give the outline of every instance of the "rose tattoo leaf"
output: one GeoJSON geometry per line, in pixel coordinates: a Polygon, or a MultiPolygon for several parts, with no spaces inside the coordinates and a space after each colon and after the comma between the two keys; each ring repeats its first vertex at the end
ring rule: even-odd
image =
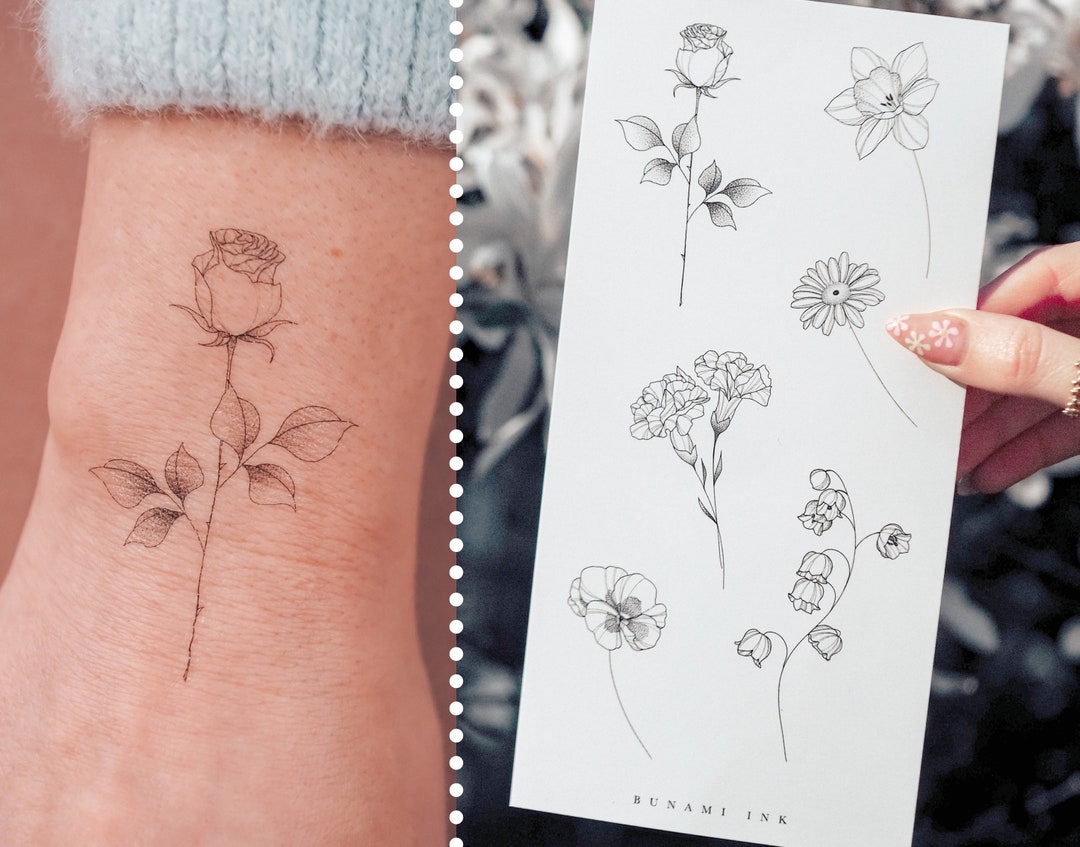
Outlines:
{"type": "Polygon", "coordinates": [[[318,406],[307,406],[293,412],[284,420],[275,437],[268,443],[283,447],[299,459],[309,462],[319,461],[330,455],[336,448],[345,432],[356,424],[342,419],[329,409],[318,406]]]}
{"type": "Polygon", "coordinates": [[[623,132],[625,140],[634,149],[640,151],[648,150],[658,146],[665,146],[658,125],[651,119],[642,115],[631,117],[625,120],[617,120],[623,132]]]}
{"type": "Polygon", "coordinates": [[[211,430],[214,436],[231,447],[240,456],[252,444],[258,433],[260,426],[259,416],[253,404],[238,397],[230,382],[226,388],[211,418],[211,430]]]}
{"type": "Polygon", "coordinates": [[[282,467],[272,464],[244,465],[249,477],[249,497],[254,503],[262,505],[287,505],[295,510],[295,485],[289,473],[282,467]]]}
{"type": "Polygon", "coordinates": [[[124,508],[132,508],[138,505],[149,495],[157,493],[164,493],[157,485],[150,471],[137,463],[125,460],[114,459],[106,462],[104,466],[94,468],[90,471],[102,481],[111,497],[124,508]]]}
{"type": "Polygon", "coordinates": [[[718,227],[727,227],[736,228],[735,222],[730,207],[719,201],[704,203],[707,209],[713,224],[718,227]]]}
{"type": "Polygon", "coordinates": [[[649,182],[661,185],[667,185],[670,181],[672,172],[675,167],[675,163],[661,158],[654,158],[647,163],[644,169],[641,182],[649,182]]]}
{"type": "Polygon", "coordinates": [[[685,156],[695,152],[701,147],[701,139],[696,116],[685,123],[677,126],[673,132],[672,137],[673,147],[677,156],[680,160],[685,156]]]}
{"type": "Polygon", "coordinates": [[[722,175],[715,160],[699,174],[698,183],[704,191],[706,195],[711,195],[722,183],[722,175]]]}
{"type": "Polygon", "coordinates": [[[156,547],[162,543],[176,520],[182,513],[170,509],[157,507],[149,510],[141,514],[137,520],[133,529],[125,541],[125,545],[130,544],[140,544],[146,547],[156,547]]]}
{"type": "Polygon", "coordinates": [[[733,180],[720,192],[725,195],[739,208],[745,208],[751,206],[763,197],[773,193],[762,186],[754,179],[745,178],[733,180]]]}
{"type": "Polygon", "coordinates": [[[165,466],[165,480],[170,490],[183,502],[189,494],[201,487],[204,483],[204,477],[200,464],[186,449],[182,442],[178,449],[168,459],[165,466]]]}

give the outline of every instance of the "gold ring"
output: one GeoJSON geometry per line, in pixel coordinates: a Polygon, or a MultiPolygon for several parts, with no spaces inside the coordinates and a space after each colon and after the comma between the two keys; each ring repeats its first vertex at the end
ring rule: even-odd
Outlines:
{"type": "Polygon", "coordinates": [[[1078,372],[1076,377],[1072,380],[1071,387],[1071,396],[1066,406],[1061,412],[1066,416],[1072,418],[1080,418],[1080,360],[1074,365],[1078,372]]]}

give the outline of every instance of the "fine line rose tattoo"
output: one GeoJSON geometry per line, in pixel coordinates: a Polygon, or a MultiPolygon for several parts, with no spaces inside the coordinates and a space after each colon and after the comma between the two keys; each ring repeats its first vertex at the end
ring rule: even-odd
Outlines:
{"type": "Polygon", "coordinates": [[[112,499],[125,508],[135,508],[151,497],[158,503],[140,514],[124,543],[152,548],[161,544],[177,521],[183,518],[191,529],[201,552],[184,677],[188,680],[198,619],[202,609],[202,584],[211,534],[222,488],[242,469],[246,473],[249,499],[257,505],[284,505],[296,511],[296,487],[290,472],[277,463],[252,461],[258,453],[275,446],[304,462],[320,462],[336,450],[345,432],[355,425],[324,406],[300,406],[286,417],[273,436],[256,447],[262,421],[255,405],[238,394],[233,383],[233,362],[239,342],[267,346],[272,361],[276,350],[266,336],[279,327],[294,322],[276,318],[282,306],[281,284],[275,281],[275,273],[286,256],[264,235],[228,227],[210,232],[211,250],[195,257],[192,262],[195,273],[195,309],[179,304],[171,305],[188,313],[199,327],[213,337],[200,346],[226,348],[224,388],[209,420],[210,432],[218,441],[216,462],[208,462],[214,482],[207,501],[194,507],[188,499],[208,482],[202,465],[183,443],[165,460],[162,487],[148,468],[126,459],[112,459],[90,471],[103,483],[112,499]]]}
{"type": "Polygon", "coordinates": [[[664,156],[655,156],[645,164],[640,182],[668,186],[675,171],[686,182],[686,200],[683,224],[682,260],[678,305],[682,307],[686,270],[686,259],[690,221],[700,209],[705,208],[713,227],[736,229],[732,206],[746,209],[771,192],[753,178],[737,178],[725,183],[716,159],[694,176],[694,155],[701,149],[702,139],[698,120],[702,96],[715,100],[717,90],[735,79],[727,76],[728,67],[733,51],[726,41],[726,30],[713,24],[697,23],[680,31],[684,46],[676,51],[675,68],[669,70],[678,80],[672,96],[682,89],[694,91],[694,112],[690,118],[673,129],[669,148],[660,128],[652,118],[641,114],[617,121],[629,146],[638,152],[663,148],[664,156]],[[694,205],[695,182],[702,193],[694,205]]]}

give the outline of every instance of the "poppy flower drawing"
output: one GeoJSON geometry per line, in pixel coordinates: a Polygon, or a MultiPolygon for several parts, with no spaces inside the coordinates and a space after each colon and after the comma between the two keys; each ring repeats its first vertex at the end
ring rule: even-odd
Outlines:
{"type": "Polygon", "coordinates": [[[820,537],[828,533],[835,537],[834,527],[846,527],[852,533],[848,542],[834,542],[839,546],[805,552],[795,573],[796,579],[787,597],[792,611],[810,616],[811,624],[783,625],[777,630],[748,629],[736,645],[738,655],[751,658],[756,668],[761,668],[772,653],[783,653],[776,683],[777,720],[784,760],[789,761],[783,706],[783,683],[788,665],[801,646],[807,644],[828,663],[842,650],[844,643],[840,630],[826,622],[838,608],[852,579],[861,548],[872,541],[882,559],[891,562],[909,552],[911,536],[898,523],[887,523],[879,530],[859,537],[854,508],[846,483],[834,469],[819,468],[812,471],[809,477],[811,487],[820,494],[816,500],[811,500],[799,518],[805,528],[820,537]]]}
{"type": "Polygon", "coordinates": [[[923,113],[936,95],[940,83],[928,76],[928,58],[924,43],[918,42],[899,52],[890,63],[867,47],[854,47],[851,53],[850,68],[855,83],[832,99],[824,110],[833,118],[846,126],[858,127],[855,142],[856,151],[860,161],[869,156],[890,136],[902,147],[912,152],[922,191],[927,223],[927,255],[926,276],[929,275],[932,238],[929,207],[925,183],[917,153],[928,145],[929,137],[929,121],[923,113]]]}
{"type": "Polygon", "coordinates": [[[917,425],[892,394],[869,357],[856,331],[866,326],[864,314],[867,309],[884,301],[886,295],[878,289],[880,273],[866,263],[854,263],[847,252],[842,252],[840,256],[818,261],[806,270],[792,294],[791,308],[801,311],[799,316],[804,330],[817,329],[828,337],[836,327],[848,327],[862,355],[892,402],[913,425],[917,425]]]}
{"type": "Polygon", "coordinates": [[[608,652],[608,665],[615,696],[627,724],[647,756],[652,757],[630,720],[616,684],[612,657],[615,651],[626,645],[635,653],[655,648],[667,620],[667,606],[657,602],[657,590],[655,584],[640,573],[629,573],[622,568],[614,566],[591,566],[584,568],[571,584],[568,603],[575,615],[582,618],[598,644],[608,652]]]}

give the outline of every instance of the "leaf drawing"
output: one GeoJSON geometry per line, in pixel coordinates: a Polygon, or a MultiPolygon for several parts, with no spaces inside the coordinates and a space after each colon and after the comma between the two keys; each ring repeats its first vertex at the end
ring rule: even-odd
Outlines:
{"type": "Polygon", "coordinates": [[[640,114],[624,120],[616,120],[622,129],[625,140],[634,150],[645,151],[660,146],[665,146],[659,128],[653,120],[640,114]]]}
{"type": "Polygon", "coordinates": [[[147,497],[156,493],[163,493],[156,483],[151,472],[144,467],[134,462],[114,458],[101,467],[91,468],[91,472],[101,480],[109,494],[117,503],[126,508],[133,508],[138,505],[147,497]]]}
{"type": "Polygon", "coordinates": [[[189,494],[198,489],[204,484],[204,476],[201,467],[198,462],[185,448],[182,442],[178,449],[167,460],[165,468],[165,480],[170,490],[183,502],[189,494]]]}
{"type": "Polygon", "coordinates": [[[668,69],[678,80],[672,95],[685,88],[694,92],[694,111],[686,121],[677,124],[672,131],[670,148],[665,144],[663,131],[651,117],[640,115],[616,120],[628,145],[638,152],[662,147],[667,155],[650,159],[645,165],[640,182],[666,186],[677,172],[686,185],[678,306],[683,305],[690,222],[699,209],[704,207],[710,221],[715,227],[737,229],[732,207],[746,208],[771,193],[755,179],[738,178],[722,189],[722,174],[715,159],[694,177],[694,158],[704,145],[699,117],[702,98],[714,99],[718,89],[734,79],[726,75],[733,51],[726,41],[726,30],[713,24],[698,23],[684,28],[680,34],[684,46],[676,52],[675,68],[668,69]],[[695,184],[702,192],[695,203],[694,190],[695,184]]]}
{"type": "Polygon", "coordinates": [[[307,462],[317,462],[329,456],[336,448],[345,432],[356,424],[342,419],[329,409],[318,406],[308,406],[296,410],[287,417],[270,443],[284,448],[300,459],[307,462]]]}
{"type": "Polygon", "coordinates": [[[138,544],[148,547],[155,547],[162,543],[175,522],[183,513],[166,508],[158,507],[144,512],[138,517],[133,529],[123,544],[138,544]]]}
{"type": "Polygon", "coordinates": [[[257,435],[260,425],[258,413],[250,402],[240,399],[231,383],[227,383],[221,398],[211,418],[211,431],[214,436],[232,448],[238,456],[242,456],[245,450],[254,440],[257,435]]]}
{"type": "Polygon", "coordinates": [[[295,486],[291,476],[284,468],[274,464],[244,465],[249,477],[249,497],[254,503],[262,505],[286,505],[295,510],[295,486]]]}
{"type": "MultiPolygon", "coordinates": [[[[257,446],[262,419],[254,403],[238,395],[233,383],[233,368],[237,347],[244,343],[260,344],[275,352],[266,336],[292,321],[277,317],[282,307],[282,286],[274,277],[285,256],[265,235],[232,228],[210,231],[211,250],[193,258],[195,306],[171,304],[191,317],[198,329],[210,336],[200,346],[225,349],[224,385],[209,418],[209,431],[218,442],[216,458],[197,459],[183,443],[165,460],[164,472],[167,491],[158,486],[150,470],[134,462],[115,458],[91,470],[118,504],[132,509],[151,495],[162,495],[171,504],[142,511],[124,543],[152,548],[161,544],[181,516],[190,527],[199,548],[199,566],[183,680],[189,679],[198,620],[203,607],[202,583],[222,490],[242,466],[247,474],[249,499],[259,505],[286,505],[295,510],[296,487],[290,472],[281,465],[251,461],[256,455],[271,444],[282,447],[304,462],[317,462],[333,453],[352,424],[323,406],[302,406],[287,417],[271,440],[257,446]],[[209,496],[188,497],[208,484],[204,467],[212,468],[209,496]],[[202,504],[192,514],[192,500],[202,504]]],[[[639,127],[634,131],[645,134],[647,127],[639,127]]]]}

